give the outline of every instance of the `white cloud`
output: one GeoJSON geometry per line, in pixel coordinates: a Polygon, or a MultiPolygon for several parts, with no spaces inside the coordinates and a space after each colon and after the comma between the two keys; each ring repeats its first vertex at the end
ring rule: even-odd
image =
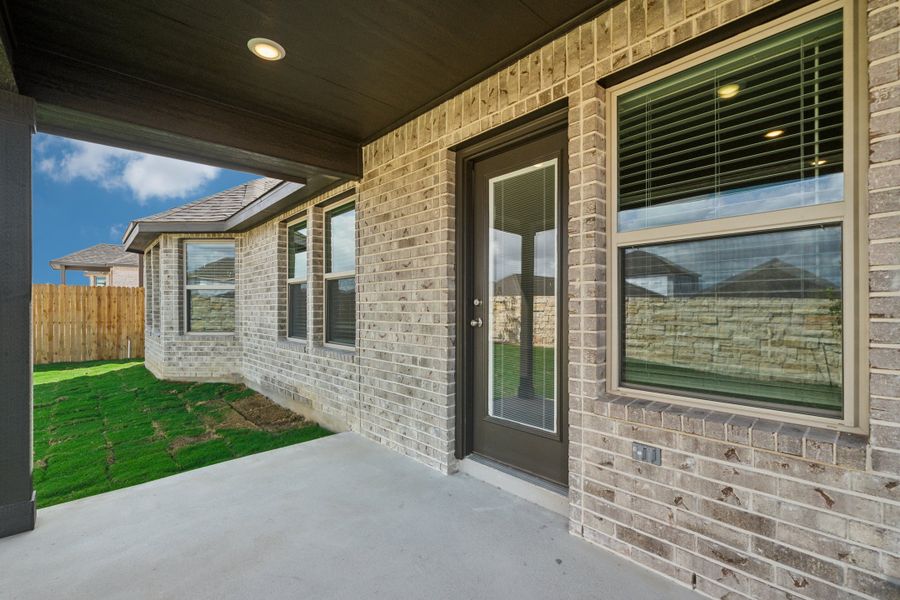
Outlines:
{"type": "Polygon", "coordinates": [[[121,241],[122,236],[124,232],[124,224],[120,223],[110,225],[109,230],[109,235],[111,239],[117,242],[121,241]]]}
{"type": "Polygon", "coordinates": [[[75,140],[60,140],[50,144],[45,138],[35,145],[36,152],[42,156],[36,161],[38,170],[59,181],[69,182],[79,178],[96,183],[106,189],[127,189],[142,204],[151,199],[183,198],[199,190],[219,175],[220,168],[75,140]]]}

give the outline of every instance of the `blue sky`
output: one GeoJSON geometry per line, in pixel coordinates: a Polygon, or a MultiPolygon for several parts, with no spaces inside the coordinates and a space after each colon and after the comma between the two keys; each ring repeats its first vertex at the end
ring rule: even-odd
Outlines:
{"type": "MultiPolygon", "coordinates": [[[[234,171],[53,136],[38,133],[33,140],[33,283],[58,283],[60,274],[49,267],[50,260],[99,243],[119,243],[129,221],[170,208],[253,179],[256,175],[234,171]]],[[[80,273],[70,273],[67,278],[68,284],[85,284],[89,281],[80,273]]]]}

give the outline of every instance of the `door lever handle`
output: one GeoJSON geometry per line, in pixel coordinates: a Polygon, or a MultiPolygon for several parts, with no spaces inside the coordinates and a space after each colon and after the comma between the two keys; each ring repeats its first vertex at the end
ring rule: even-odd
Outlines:
{"type": "Polygon", "coordinates": [[[481,318],[477,317],[478,318],[471,319],[469,323],[471,327],[475,327],[479,328],[483,326],[483,322],[481,318]]]}

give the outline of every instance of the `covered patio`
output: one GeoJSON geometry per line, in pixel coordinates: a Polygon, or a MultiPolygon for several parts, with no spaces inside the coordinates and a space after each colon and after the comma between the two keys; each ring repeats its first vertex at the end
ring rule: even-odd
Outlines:
{"type": "Polygon", "coordinates": [[[192,471],[153,482],[40,510],[36,530],[0,540],[0,564],[4,565],[0,598],[208,598],[504,598],[685,599],[697,597],[693,592],[567,533],[565,518],[461,473],[450,478],[350,432],[192,471]]]}

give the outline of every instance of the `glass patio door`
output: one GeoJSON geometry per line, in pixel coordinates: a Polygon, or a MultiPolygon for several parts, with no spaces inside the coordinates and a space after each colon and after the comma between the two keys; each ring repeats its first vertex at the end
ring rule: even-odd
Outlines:
{"type": "Polygon", "coordinates": [[[563,208],[565,131],[559,131],[475,163],[472,201],[472,232],[473,295],[467,315],[472,333],[473,381],[473,451],[481,455],[557,483],[566,485],[565,396],[562,392],[564,379],[560,349],[561,333],[560,218],[563,208]]]}

